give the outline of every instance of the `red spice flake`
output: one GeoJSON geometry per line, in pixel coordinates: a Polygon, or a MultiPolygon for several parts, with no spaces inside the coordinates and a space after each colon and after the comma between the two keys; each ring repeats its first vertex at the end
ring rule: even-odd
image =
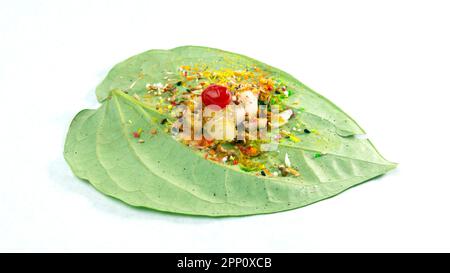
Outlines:
{"type": "Polygon", "coordinates": [[[197,146],[202,147],[206,147],[211,146],[214,142],[214,140],[207,140],[207,139],[203,137],[202,140],[197,141],[197,146]]]}
{"type": "Polygon", "coordinates": [[[270,85],[268,85],[267,88],[268,91],[272,91],[273,89],[274,88],[270,85]]]}
{"type": "Polygon", "coordinates": [[[184,71],[183,74],[184,77],[187,77],[187,73],[188,75],[187,71],[184,71]]]}
{"type": "Polygon", "coordinates": [[[143,128],[139,128],[137,131],[133,132],[134,139],[135,138],[140,138],[141,135],[143,130],[141,129],[143,128]]]}
{"type": "Polygon", "coordinates": [[[175,101],[172,101],[171,104],[172,106],[176,106],[177,105],[175,101]]]}
{"type": "Polygon", "coordinates": [[[260,153],[256,147],[250,146],[246,147],[240,146],[239,148],[244,155],[252,157],[258,156],[260,153]]]}
{"type": "Polygon", "coordinates": [[[233,161],[233,165],[237,165],[238,164],[238,160],[234,159],[233,161]]]}

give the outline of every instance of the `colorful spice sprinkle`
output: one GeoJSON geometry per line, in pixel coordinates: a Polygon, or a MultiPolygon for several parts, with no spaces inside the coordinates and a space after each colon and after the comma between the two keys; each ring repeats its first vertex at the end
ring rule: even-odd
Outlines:
{"type": "Polygon", "coordinates": [[[319,158],[323,155],[319,153],[315,153],[313,157],[315,158],[319,158]]]}
{"type": "Polygon", "coordinates": [[[296,143],[300,142],[300,139],[297,137],[293,135],[290,135],[289,138],[290,140],[296,143]]]}
{"type": "MultiPolygon", "coordinates": [[[[239,122],[249,121],[266,125],[269,130],[280,128],[280,133],[276,132],[272,135],[259,131],[258,136],[270,136],[270,141],[281,142],[300,142],[299,133],[315,133],[305,128],[302,124],[296,125],[299,121],[294,112],[282,102],[293,94],[292,88],[280,78],[273,77],[271,73],[257,67],[241,67],[233,69],[229,68],[218,69],[209,67],[205,65],[191,64],[180,66],[176,72],[167,72],[163,82],[147,83],[146,88],[147,93],[135,98],[152,107],[162,114],[172,118],[156,119],[154,121],[166,126],[160,130],[171,133],[176,139],[190,147],[197,149],[205,159],[224,164],[237,165],[244,171],[252,172],[256,175],[270,177],[291,175],[295,176],[299,173],[295,170],[286,154],[287,161],[280,158],[267,162],[266,150],[262,148],[266,140],[254,139],[247,128],[241,135],[233,134],[225,139],[214,138],[191,139],[187,140],[182,138],[180,132],[185,132],[184,123],[184,110],[180,112],[181,108],[189,110],[195,115],[202,112],[208,105],[216,105],[225,110],[230,106],[238,106],[245,110],[245,119],[239,122]],[[265,105],[267,110],[262,114],[254,109],[260,105],[265,105]],[[283,126],[295,118],[297,120],[292,129],[283,126]]],[[[202,125],[210,121],[211,117],[199,115],[202,125]]],[[[142,134],[139,130],[133,133],[134,137],[139,139],[142,134]]],[[[156,128],[150,129],[150,135],[157,135],[156,128]]],[[[300,103],[294,100],[293,104],[300,103]]]]}
{"type": "Polygon", "coordinates": [[[141,135],[143,131],[142,128],[139,128],[137,131],[133,132],[134,139],[135,138],[140,138],[141,135]]]}
{"type": "Polygon", "coordinates": [[[239,148],[243,154],[250,157],[254,157],[259,155],[260,153],[260,151],[256,148],[252,146],[244,147],[239,147],[239,148]]]}

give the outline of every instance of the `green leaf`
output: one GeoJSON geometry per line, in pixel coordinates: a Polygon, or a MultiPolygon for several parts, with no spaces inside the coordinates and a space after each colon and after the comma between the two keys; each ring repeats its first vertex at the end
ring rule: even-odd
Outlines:
{"type": "Polygon", "coordinates": [[[103,104],[96,110],[83,110],[74,118],[67,136],[64,154],[67,161],[75,175],[90,182],[94,187],[105,194],[121,200],[131,205],[163,211],[194,215],[221,216],[247,215],[277,212],[301,207],[335,195],[353,186],[385,173],[397,165],[386,161],[368,140],[353,137],[365,133],[349,116],[329,101],[313,91],[285,72],[241,55],[210,48],[188,46],[167,50],[151,50],[130,58],[114,67],[96,90],[97,98],[103,104]],[[145,95],[145,84],[149,82],[164,82],[165,72],[174,71],[181,65],[193,65],[199,63],[216,68],[226,67],[236,69],[257,66],[267,71],[288,84],[293,93],[285,100],[285,104],[296,111],[295,122],[289,122],[290,126],[300,123],[316,131],[309,134],[300,135],[301,141],[297,142],[286,140],[279,145],[279,152],[270,152],[270,157],[282,160],[287,152],[292,165],[302,174],[297,177],[265,177],[242,171],[239,167],[220,164],[204,159],[202,155],[179,142],[164,132],[165,126],[159,123],[165,117],[150,107],[135,99],[134,94],[145,95]],[[142,127],[141,142],[132,133],[142,127]],[[156,129],[159,133],[151,134],[150,129],[156,129]]]}

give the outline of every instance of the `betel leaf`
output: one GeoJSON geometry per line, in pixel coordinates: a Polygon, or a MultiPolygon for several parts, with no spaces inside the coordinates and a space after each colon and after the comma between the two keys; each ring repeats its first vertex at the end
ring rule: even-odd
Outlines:
{"type": "Polygon", "coordinates": [[[333,104],[285,72],[244,56],[211,48],[187,46],[168,50],[151,50],[130,58],[115,66],[96,90],[98,100],[102,103],[98,110],[82,110],[73,120],[67,136],[64,155],[75,175],[90,182],[94,187],[105,194],[121,200],[131,205],[163,211],[194,215],[221,216],[247,215],[276,212],[301,207],[335,195],[353,186],[385,173],[397,166],[382,157],[368,139],[354,137],[365,133],[349,116],[333,104]],[[234,167],[210,161],[164,132],[165,128],[160,122],[166,117],[134,97],[146,94],[145,84],[149,82],[163,82],[167,71],[177,71],[179,66],[199,63],[216,68],[237,68],[258,66],[289,85],[291,94],[284,102],[291,108],[296,110],[295,120],[287,126],[300,123],[308,129],[300,142],[280,142],[277,152],[272,152],[269,156],[282,159],[287,152],[292,165],[297,166],[301,175],[297,177],[271,177],[257,176],[234,167]],[[144,143],[139,142],[132,136],[136,128],[153,128],[160,133],[154,134],[144,131],[141,137],[144,143]]]}

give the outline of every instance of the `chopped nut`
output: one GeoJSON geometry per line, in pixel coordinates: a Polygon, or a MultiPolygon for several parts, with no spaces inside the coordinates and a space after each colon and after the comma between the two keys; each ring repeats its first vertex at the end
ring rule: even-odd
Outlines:
{"type": "Polygon", "coordinates": [[[298,171],[292,168],[286,168],[287,171],[291,174],[295,176],[299,176],[300,174],[298,171]]]}
{"type": "Polygon", "coordinates": [[[163,85],[161,83],[158,83],[154,84],[146,84],[146,89],[149,91],[153,91],[163,88],[163,85]]]}
{"type": "Polygon", "coordinates": [[[226,149],[222,147],[223,146],[219,144],[218,146],[217,144],[217,149],[216,147],[217,152],[222,153],[227,153],[227,150],[226,149]]]}
{"type": "Polygon", "coordinates": [[[281,172],[282,176],[284,177],[288,175],[289,173],[284,165],[281,165],[278,167],[281,172]]]}
{"type": "Polygon", "coordinates": [[[176,88],[171,84],[167,84],[163,87],[163,91],[165,92],[170,91],[172,91],[176,88]]]}
{"type": "Polygon", "coordinates": [[[203,88],[202,85],[198,85],[196,86],[191,88],[192,91],[197,90],[199,90],[203,88]]]}
{"type": "Polygon", "coordinates": [[[281,172],[282,176],[288,176],[286,175],[290,174],[294,176],[298,176],[301,174],[298,171],[290,167],[286,167],[285,165],[279,165],[279,167],[278,167],[281,172]]]}

